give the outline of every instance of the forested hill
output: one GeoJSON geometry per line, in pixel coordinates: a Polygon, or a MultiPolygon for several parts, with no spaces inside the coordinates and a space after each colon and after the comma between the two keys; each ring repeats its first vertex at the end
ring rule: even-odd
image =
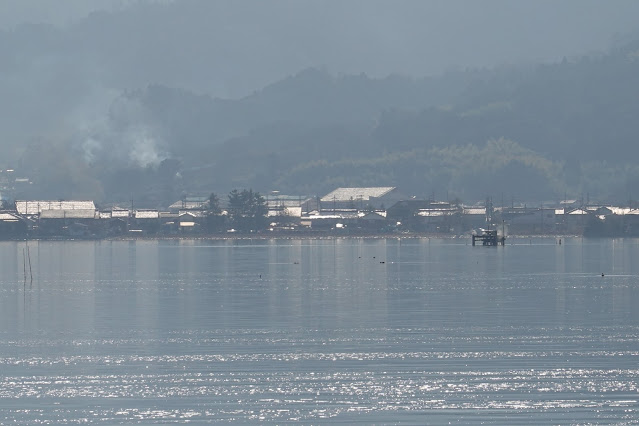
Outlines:
{"type": "MultiPolygon", "coordinates": [[[[420,196],[432,194],[455,196],[467,201],[482,199],[488,195],[534,201],[584,196],[601,199],[627,200],[639,186],[639,119],[639,42],[633,42],[605,54],[566,59],[559,63],[446,73],[440,77],[415,80],[397,76],[374,80],[364,75],[335,76],[318,69],[305,70],[239,100],[220,100],[158,85],[124,94],[111,107],[107,132],[125,134],[142,123],[157,143],[148,145],[152,161],[137,164],[118,162],[116,156],[87,155],[86,137],[76,139],[76,172],[83,176],[61,176],[60,181],[94,182],[83,191],[99,186],[104,199],[130,197],[134,191],[152,198],[169,198],[182,193],[225,191],[238,187],[251,187],[262,192],[276,189],[287,193],[320,194],[340,185],[392,185],[401,187],[404,192],[420,196]],[[127,194],[117,190],[125,185],[127,194]]],[[[29,164],[38,165],[38,150],[31,150],[29,164]]]]}

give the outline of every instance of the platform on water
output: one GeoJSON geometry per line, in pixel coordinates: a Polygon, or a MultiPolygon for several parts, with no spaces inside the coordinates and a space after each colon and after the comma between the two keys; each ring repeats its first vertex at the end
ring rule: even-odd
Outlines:
{"type": "Polygon", "coordinates": [[[473,234],[472,237],[472,246],[476,246],[476,242],[481,242],[483,246],[490,246],[505,245],[505,236],[498,236],[497,230],[482,230],[482,233],[477,235],[473,234]]]}

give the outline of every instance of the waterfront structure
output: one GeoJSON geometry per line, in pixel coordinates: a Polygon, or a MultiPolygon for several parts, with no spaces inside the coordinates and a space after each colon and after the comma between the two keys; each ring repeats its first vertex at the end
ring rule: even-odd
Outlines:
{"type": "Polygon", "coordinates": [[[482,230],[481,234],[472,234],[471,238],[472,240],[472,246],[476,246],[476,242],[481,242],[483,246],[490,246],[505,245],[505,235],[498,235],[498,230],[482,230]]]}

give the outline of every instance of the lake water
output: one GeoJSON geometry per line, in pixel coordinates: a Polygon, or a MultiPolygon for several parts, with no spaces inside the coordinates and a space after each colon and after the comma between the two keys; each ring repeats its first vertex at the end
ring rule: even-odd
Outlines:
{"type": "Polygon", "coordinates": [[[202,423],[411,424],[639,424],[639,240],[597,240],[511,239],[505,247],[471,247],[468,240],[400,239],[270,240],[200,241],[0,242],[0,424],[157,423],[198,422],[202,423]]]}

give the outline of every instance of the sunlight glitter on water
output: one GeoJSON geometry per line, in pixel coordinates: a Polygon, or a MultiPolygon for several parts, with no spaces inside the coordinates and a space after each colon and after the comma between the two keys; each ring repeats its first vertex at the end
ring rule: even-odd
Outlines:
{"type": "MultiPolygon", "coordinates": [[[[639,253],[639,243],[627,241],[622,260],[602,257],[607,244],[510,247],[487,251],[450,243],[347,240],[333,243],[295,242],[190,246],[184,249],[172,242],[59,245],[44,243],[32,251],[43,278],[25,290],[12,276],[19,276],[19,264],[0,272],[0,423],[28,424],[127,423],[335,423],[474,424],[630,424],[639,423],[639,327],[637,273],[633,262],[623,263],[630,253],[639,253]],[[588,270],[596,259],[598,270],[607,262],[617,270],[604,279],[588,270]],[[385,258],[387,265],[360,259],[385,258]]],[[[0,252],[17,249],[13,246],[0,244],[0,252]]]]}

